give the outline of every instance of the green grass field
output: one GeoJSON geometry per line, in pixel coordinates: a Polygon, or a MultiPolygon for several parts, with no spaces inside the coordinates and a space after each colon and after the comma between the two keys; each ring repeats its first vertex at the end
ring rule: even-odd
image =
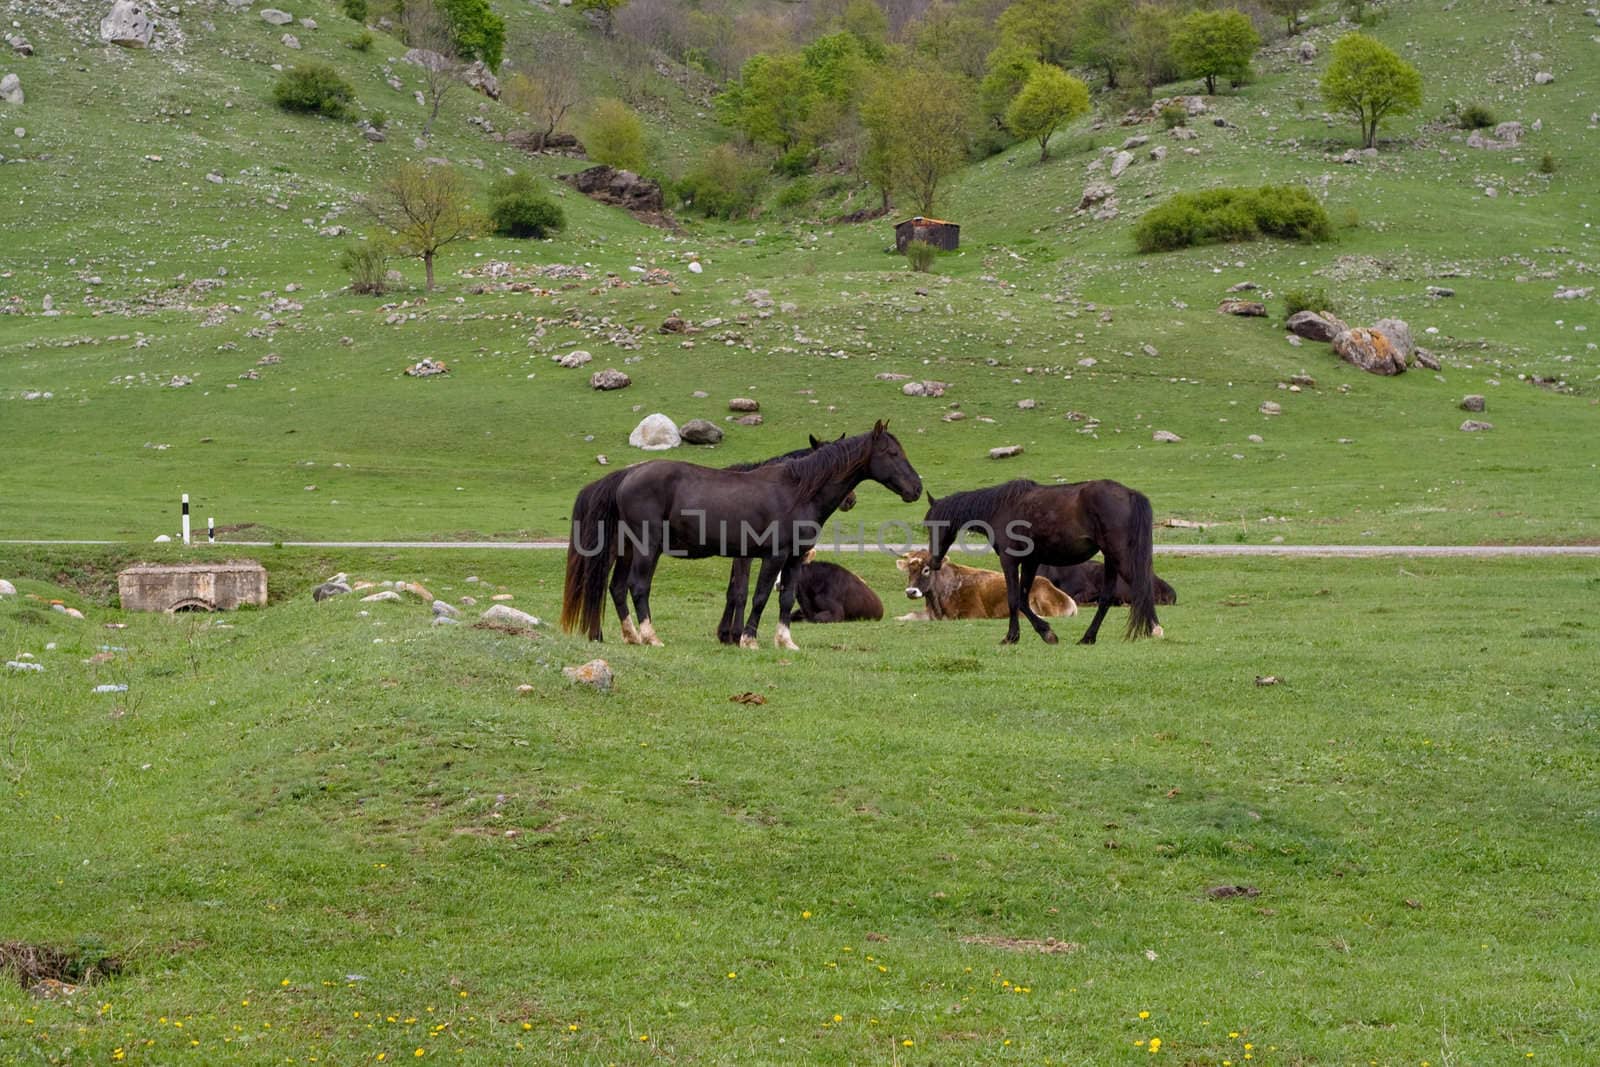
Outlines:
{"type": "MultiPolygon", "coordinates": [[[[1584,859],[1595,847],[1597,676],[1591,613],[1600,566],[1535,562],[1161,561],[1180,594],[1160,642],[996,648],[1004,622],[797,627],[800,653],[726,650],[713,642],[719,568],[678,562],[663,567],[656,600],[664,650],[429,625],[425,606],[309,601],[308,586],[331,566],[374,577],[416,577],[446,599],[503,588],[541,617],[557,610],[559,553],[341,555],[270,552],[276,605],[227,617],[124,615],[90,596],[116,558],[33,557],[28,572],[66,577],[76,588],[24,579],[21,592],[61,596],[88,613],[77,623],[24,598],[0,602],[0,645],[36,654],[44,673],[0,678],[5,822],[16,830],[0,899],[9,937],[69,947],[84,939],[125,960],[123,975],[62,1004],[0,984],[0,1059],[11,1062],[230,1062],[354,1062],[442,1057],[452,1062],[922,1063],[1147,1061],[1155,1037],[1161,1062],[1261,1064],[1586,1063],[1600,1035],[1595,1006],[1597,884],[1584,859]],[[611,695],[570,687],[558,671],[600,651],[618,672],[611,695]],[[1235,884],[1260,896],[1211,900],[1208,889],[1235,884]],[[81,663],[103,643],[123,648],[104,664],[81,663]]],[[[893,614],[904,605],[890,558],[860,562],[893,614]]]]}

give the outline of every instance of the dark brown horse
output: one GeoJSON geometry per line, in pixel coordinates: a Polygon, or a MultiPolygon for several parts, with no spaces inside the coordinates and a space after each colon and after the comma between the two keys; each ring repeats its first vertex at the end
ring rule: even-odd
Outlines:
{"type": "MultiPolygon", "coordinates": [[[[747,557],[737,557],[731,564],[724,611],[718,625],[717,636],[722,644],[737,644],[743,629],[745,608],[748,597],[751,560],[747,557]]],[[[809,446],[767,460],[734,464],[723,469],[732,471],[746,471],[789,461],[809,454],[824,445],[813,435],[809,435],[809,446]]],[[[852,491],[839,505],[838,511],[850,511],[856,504],[856,494],[852,491]]]]}
{"type": "MultiPolygon", "coordinates": [[[[1010,623],[1003,645],[1019,640],[1018,613],[1025,615],[1043,640],[1054,645],[1058,639],[1048,624],[1033,611],[1023,591],[1030,589],[1041,564],[1071,565],[1103,552],[1107,574],[1125,581],[1131,594],[1127,638],[1161,634],[1155,610],[1152,555],[1152,509],[1147,497],[1114,481],[1103,480],[1047,487],[1028,480],[1017,480],[994,487],[953,494],[937,501],[929,494],[930,507],[924,520],[930,532],[930,566],[936,571],[964,530],[981,534],[999,556],[1006,581],[1010,623]]],[[[1102,582],[1097,610],[1080,644],[1094,644],[1102,621],[1112,604],[1115,581],[1102,582]]]]}
{"type": "MultiPolygon", "coordinates": [[[[1049,581],[1080,603],[1095,603],[1101,598],[1106,575],[1104,565],[1096,560],[1069,566],[1041,565],[1038,569],[1038,577],[1049,581]]],[[[1156,574],[1153,578],[1155,604],[1159,606],[1175,605],[1178,598],[1173,587],[1156,574]]],[[[1119,577],[1114,580],[1112,606],[1127,606],[1131,601],[1131,591],[1125,581],[1119,577]]]]}
{"type": "Polygon", "coordinates": [[[744,472],[719,470],[676,461],[650,461],[615,473],[585,487],[575,500],[562,612],[562,627],[570,632],[581,628],[591,640],[601,640],[602,603],[608,586],[627,642],[660,644],[650,619],[649,593],[655,567],[663,553],[699,559],[718,555],[761,560],[754,601],[740,640],[741,647],[754,647],[760,618],[776,579],[782,578],[777,647],[795,649],[789,629],[795,595],[793,575],[800,558],[814,545],[829,517],[861,481],[877,481],[909,502],[921,495],[921,481],[894,435],[879,421],[871,432],[825,445],[810,454],[788,462],[744,472]],[[636,628],[628,616],[629,594],[640,619],[636,628]]]}

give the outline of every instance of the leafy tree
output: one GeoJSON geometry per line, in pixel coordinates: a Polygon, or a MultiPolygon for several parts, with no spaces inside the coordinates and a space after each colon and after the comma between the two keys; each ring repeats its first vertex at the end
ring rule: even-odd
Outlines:
{"type": "Polygon", "coordinates": [[[487,0],[436,0],[445,16],[456,52],[467,59],[479,59],[492,70],[497,70],[502,62],[505,39],[505,22],[491,8],[487,0]]]}
{"type": "Polygon", "coordinates": [[[1310,0],[1265,0],[1267,9],[1273,13],[1283,16],[1286,21],[1286,34],[1293,35],[1298,31],[1300,16],[1310,6],[1310,0]]]}
{"type": "Polygon", "coordinates": [[[368,5],[367,0],[341,0],[341,8],[346,16],[358,22],[364,22],[368,13],[368,5]]]}
{"type": "Polygon", "coordinates": [[[646,157],[643,125],[638,115],[619,100],[612,98],[603,98],[596,103],[590,115],[584,138],[587,153],[594,161],[622,169],[636,171],[642,170],[646,162],[646,157]]]}
{"type": "Polygon", "coordinates": [[[534,178],[522,171],[498,179],[489,187],[490,218],[497,233],[516,238],[543,238],[564,228],[565,216],[561,208],[541,190],[534,178]]]}
{"type": "Polygon", "coordinates": [[[1000,46],[988,57],[988,71],[979,86],[978,95],[979,106],[984,116],[997,127],[1005,126],[1005,114],[1011,102],[1026,83],[1039,61],[1026,51],[1015,47],[1000,46]]]}
{"type": "Polygon", "coordinates": [[[298,65],[282,73],[273,86],[274,99],[279,107],[289,111],[317,114],[332,118],[344,118],[348,113],[349,106],[355,97],[354,88],[329,64],[315,61],[298,65]]]}
{"type": "Polygon", "coordinates": [[[482,227],[483,220],[471,209],[465,184],[450,165],[429,165],[405,163],[381,177],[371,194],[357,199],[357,206],[387,233],[393,254],[406,258],[420,258],[424,261],[428,291],[434,288],[434,258],[444,246],[471,236],[482,227]]]}
{"type": "Polygon", "coordinates": [[[1105,72],[1107,89],[1118,89],[1120,70],[1128,63],[1132,20],[1135,12],[1126,0],[1083,0],[1075,15],[1072,48],[1076,62],[1105,72]]]}
{"type": "Polygon", "coordinates": [[[1145,3],[1135,9],[1130,21],[1127,60],[1143,86],[1148,90],[1172,80],[1178,75],[1170,43],[1179,18],[1172,10],[1159,4],[1145,3]]]}
{"type": "Polygon", "coordinates": [[[969,84],[959,76],[936,70],[912,70],[895,80],[883,78],[862,109],[862,122],[874,147],[867,155],[879,157],[882,172],[909,195],[921,215],[933,215],[943,181],[967,160],[975,118],[969,84]]]}
{"type": "Polygon", "coordinates": [[[1002,47],[1009,46],[1027,51],[1035,60],[1055,63],[1068,59],[1072,11],[1071,0],[1017,0],[1000,15],[998,23],[1002,47]]]}
{"type": "Polygon", "coordinates": [[[580,10],[600,12],[602,23],[602,33],[608,38],[615,36],[615,20],[616,12],[627,4],[628,0],[577,0],[577,6],[580,10]]]}
{"type": "Polygon", "coordinates": [[[741,155],[733,145],[724,144],[714,147],[678,184],[683,198],[708,217],[731,219],[750,215],[758,205],[765,182],[765,167],[741,155]]]}
{"type": "Polygon", "coordinates": [[[719,95],[716,102],[719,119],[725,125],[740,132],[751,142],[771,145],[785,152],[800,140],[801,126],[819,94],[812,75],[800,53],[756,54],[744,64],[738,82],[719,95]]]}
{"type": "Polygon", "coordinates": [[[1041,162],[1048,159],[1048,142],[1060,126],[1089,111],[1089,98],[1087,85],[1054,65],[1038,64],[1022,89],[1013,100],[1006,111],[1006,126],[1019,138],[1038,140],[1041,148],[1041,162]]]}
{"type": "Polygon", "coordinates": [[[1217,77],[1243,77],[1255,52],[1262,43],[1249,18],[1240,11],[1229,9],[1217,11],[1197,11],[1184,18],[1172,36],[1172,50],[1174,58],[1185,76],[1199,76],[1205,79],[1208,95],[1215,95],[1217,77]]]}
{"type": "Polygon", "coordinates": [[[1331,109],[1342,111],[1356,118],[1361,128],[1363,147],[1374,147],[1378,128],[1386,117],[1408,113],[1421,106],[1422,80],[1417,70],[1374,38],[1354,32],[1338,40],[1332,49],[1332,58],[1321,82],[1321,95],[1331,109]]]}
{"type": "Polygon", "coordinates": [[[986,58],[994,48],[998,38],[993,20],[968,10],[951,0],[935,0],[910,28],[908,34],[918,55],[924,56],[939,68],[962,74],[975,80],[983,77],[986,69],[986,58]]]}
{"type": "Polygon", "coordinates": [[[863,54],[875,62],[882,60],[887,52],[889,29],[888,16],[875,0],[850,0],[840,18],[839,23],[843,31],[851,35],[858,43],[863,54]]]}

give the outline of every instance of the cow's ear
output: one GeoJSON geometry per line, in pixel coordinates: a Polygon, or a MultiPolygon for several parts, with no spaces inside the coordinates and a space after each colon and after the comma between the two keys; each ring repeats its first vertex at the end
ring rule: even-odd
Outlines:
{"type": "Polygon", "coordinates": [[[897,557],[895,562],[898,570],[905,572],[909,571],[910,559],[910,553],[897,557]]]}

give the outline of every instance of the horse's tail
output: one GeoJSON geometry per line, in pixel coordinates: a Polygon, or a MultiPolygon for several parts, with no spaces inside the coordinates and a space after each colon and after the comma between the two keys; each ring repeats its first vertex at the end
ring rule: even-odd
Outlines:
{"type": "MultiPolygon", "coordinates": [[[[1153,511],[1147,496],[1130,489],[1131,503],[1130,528],[1121,563],[1128,569],[1125,575],[1130,591],[1130,611],[1126,635],[1128,639],[1151,636],[1157,624],[1153,564],[1153,511]]],[[[1115,575],[1105,574],[1105,582],[1114,583],[1115,575]]]]}
{"type": "Polygon", "coordinates": [[[560,626],[567,632],[582,629],[590,640],[602,640],[601,623],[604,597],[611,567],[617,555],[618,519],[617,490],[625,471],[618,471],[590,484],[580,491],[574,503],[560,626]]]}

